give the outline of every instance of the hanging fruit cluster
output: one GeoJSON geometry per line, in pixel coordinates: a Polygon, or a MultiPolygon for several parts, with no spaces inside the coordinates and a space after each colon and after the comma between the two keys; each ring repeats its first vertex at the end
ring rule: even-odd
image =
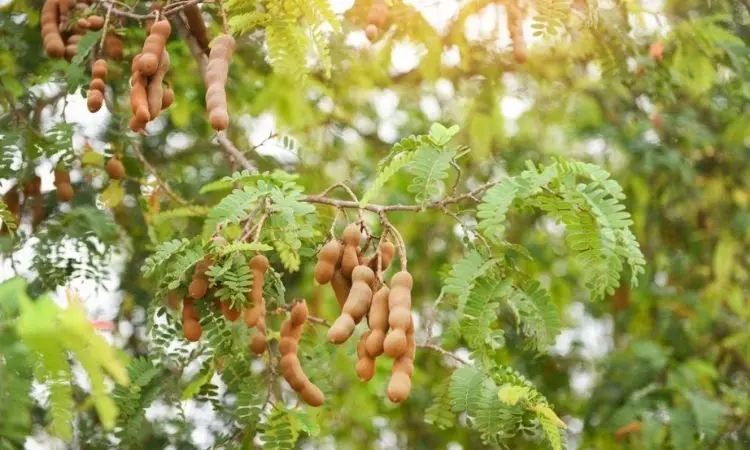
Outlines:
{"type": "Polygon", "coordinates": [[[301,366],[297,353],[298,345],[303,329],[308,317],[308,309],[304,301],[295,303],[291,310],[290,317],[282,324],[281,331],[281,339],[279,345],[279,349],[282,355],[280,366],[283,375],[294,391],[298,393],[301,399],[311,406],[317,407],[322,405],[324,401],[324,395],[320,389],[308,379],[301,366]]]}
{"type": "Polygon", "coordinates": [[[131,89],[130,102],[133,115],[130,121],[130,129],[137,132],[143,131],[147,123],[155,119],[161,111],[168,108],[173,102],[175,97],[172,88],[163,86],[165,76],[170,66],[170,58],[166,48],[166,43],[171,33],[171,25],[167,19],[163,18],[154,22],[144,43],[142,52],[134,57],[131,66],[132,75],[130,81],[131,89]]]}
{"type": "Polygon", "coordinates": [[[366,316],[369,328],[360,338],[357,348],[358,362],[356,368],[357,374],[364,383],[373,377],[376,358],[384,353],[394,359],[392,374],[387,391],[390,400],[397,403],[402,402],[407,398],[411,388],[411,378],[416,347],[411,312],[411,290],[413,281],[411,275],[405,271],[398,272],[391,279],[391,289],[376,275],[387,269],[396,251],[392,243],[382,240],[376,253],[369,258],[363,256],[360,247],[361,233],[359,224],[350,224],[344,230],[341,243],[334,239],[323,245],[315,270],[316,281],[322,285],[330,282],[343,311],[328,331],[328,338],[331,343],[339,345],[347,341],[352,335],[357,324],[366,316]]]}
{"type": "Polygon", "coordinates": [[[367,38],[371,41],[376,40],[381,32],[385,29],[388,12],[388,7],[385,2],[385,0],[373,0],[367,15],[367,24],[365,31],[367,38]]]}

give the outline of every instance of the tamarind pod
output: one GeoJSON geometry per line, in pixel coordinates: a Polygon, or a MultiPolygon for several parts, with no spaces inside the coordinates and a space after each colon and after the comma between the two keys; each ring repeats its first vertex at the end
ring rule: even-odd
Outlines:
{"type": "Polygon", "coordinates": [[[265,313],[265,308],[263,294],[264,275],[269,266],[268,259],[262,255],[256,255],[250,260],[249,265],[253,272],[253,284],[250,292],[250,296],[253,306],[250,310],[246,311],[245,317],[245,321],[248,326],[257,326],[260,319],[265,313]]]}
{"type": "Polygon", "coordinates": [[[339,305],[343,308],[344,305],[348,297],[351,286],[351,282],[343,275],[341,271],[337,269],[334,274],[331,280],[331,285],[333,289],[339,305]]]}
{"type": "Polygon", "coordinates": [[[223,91],[224,91],[224,86],[228,79],[228,75],[229,61],[227,60],[216,59],[209,61],[206,69],[205,82],[209,88],[213,86],[223,91]]]}
{"type": "Polygon", "coordinates": [[[183,302],[183,308],[182,315],[183,321],[188,320],[198,320],[198,315],[194,305],[194,299],[190,298],[186,298],[183,302]]]}
{"type": "Polygon", "coordinates": [[[252,327],[256,326],[261,315],[261,309],[253,307],[254,308],[246,308],[243,315],[245,322],[248,327],[252,327]]]}
{"type": "Polygon", "coordinates": [[[92,90],[104,92],[106,86],[104,81],[100,78],[93,78],[90,83],[89,86],[89,90],[92,90]]]}
{"type": "Polygon", "coordinates": [[[212,264],[212,260],[208,257],[203,258],[203,259],[196,263],[193,275],[193,277],[205,277],[206,272],[209,270],[212,264]]]}
{"type": "Polygon", "coordinates": [[[226,301],[220,302],[220,306],[223,316],[228,320],[234,322],[239,318],[240,314],[240,310],[232,307],[230,302],[226,301]]]}
{"type": "Polygon", "coordinates": [[[42,34],[44,42],[44,48],[48,56],[54,58],[60,58],[64,56],[65,52],[65,45],[60,34],[58,17],[59,15],[59,4],[58,0],[46,0],[41,10],[40,21],[42,29],[42,34]]]}
{"type": "Polygon", "coordinates": [[[397,372],[401,372],[407,374],[410,378],[413,373],[413,359],[405,355],[394,362],[392,369],[393,373],[397,372]]]}
{"type": "Polygon", "coordinates": [[[77,35],[81,35],[85,33],[90,27],[90,25],[89,21],[85,18],[79,18],[76,22],[73,30],[76,36],[77,35]]]}
{"type": "Polygon", "coordinates": [[[405,372],[397,372],[392,374],[387,389],[388,398],[395,403],[401,403],[408,397],[411,387],[411,379],[405,372]]]}
{"type": "Polygon", "coordinates": [[[108,72],[108,64],[106,60],[102,59],[98,59],[93,63],[92,70],[92,77],[105,80],[108,72]]]}
{"type": "Polygon", "coordinates": [[[77,51],[77,45],[75,44],[71,44],[64,47],[64,56],[66,60],[71,61],[74,56],[76,55],[77,51]]]}
{"type": "Polygon", "coordinates": [[[406,308],[400,307],[390,312],[388,320],[390,328],[403,329],[407,329],[412,322],[411,311],[406,308]]]}
{"type": "Polygon", "coordinates": [[[311,382],[308,381],[305,385],[301,392],[299,392],[299,395],[302,400],[310,406],[315,407],[319,407],[324,403],[325,397],[321,390],[315,385],[311,382]]]}
{"type": "Polygon", "coordinates": [[[187,21],[190,31],[198,43],[205,53],[209,53],[209,39],[207,30],[202,15],[200,8],[197,4],[191,4],[182,9],[187,21]]]}
{"type": "Polygon", "coordinates": [[[366,348],[369,355],[374,358],[382,354],[384,342],[388,328],[388,297],[390,290],[385,284],[374,294],[368,314],[368,325],[371,330],[366,342],[366,348]]]}
{"type": "Polygon", "coordinates": [[[154,23],[150,30],[150,35],[145,39],[141,57],[138,62],[138,69],[145,75],[150,76],[156,73],[163,52],[168,38],[171,32],[171,25],[167,19],[163,19],[154,23]]]}
{"type": "Polygon", "coordinates": [[[389,356],[393,358],[399,358],[406,354],[408,342],[405,331],[401,329],[391,329],[385,338],[383,345],[384,352],[389,356]]]}
{"type": "Polygon", "coordinates": [[[77,44],[82,38],[83,34],[76,34],[69,36],[66,42],[67,45],[77,45],[77,44]]]}
{"type": "Polygon", "coordinates": [[[114,33],[110,32],[105,36],[104,47],[105,55],[110,59],[117,61],[121,61],[124,57],[123,48],[124,50],[124,43],[121,37],[114,33]]]}
{"type": "Polygon", "coordinates": [[[283,355],[290,354],[296,354],[298,345],[297,341],[294,337],[290,336],[285,336],[280,340],[279,345],[279,350],[283,355]]]}
{"type": "MultiPolygon", "coordinates": [[[[94,89],[89,89],[87,96],[87,107],[90,112],[94,113],[100,110],[102,106],[104,101],[104,97],[102,91],[94,89]]],[[[98,78],[97,81],[101,81],[98,78]]]]}
{"type": "Polygon", "coordinates": [[[146,122],[138,120],[135,116],[131,116],[129,120],[129,125],[128,125],[131,130],[135,132],[140,132],[144,130],[146,125],[146,122]]]}
{"type": "Polygon", "coordinates": [[[97,15],[92,15],[87,18],[89,25],[89,29],[94,31],[98,31],[99,30],[104,26],[104,21],[106,20],[102,17],[97,15]]]}
{"type": "Polygon", "coordinates": [[[388,8],[386,4],[380,0],[374,0],[368,12],[368,16],[367,18],[368,24],[372,24],[380,29],[384,28],[388,12],[388,8]]]}
{"type": "Polygon", "coordinates": [[[295,391],[298,392],[302,391],[309,381],[307,377],[304,373],[299,360],[296,354],[290,354],[283,355],[280,364],[282,370],[282,374],[286,380],[295,391]]]}
{"type": "Polygon", "coordinates": [[[135,72],[131,79],[131,87],[130,102],[132,111],[137,120],[144,123],[149,121],[151,118],[148,109],[148,103],[146,87],[147,78],[140,72],[135,72]]]}
{"type": "Polygon", "coordinates": [[[139,62],[142,55],[142,53],[139,53],[135,55],[131,61],[131,73],[132,73],[134,77],[136,73],[139,73],[138,66],[139,68],[139,62]]]}
{"type": "Polygon", "coordinates": [[[191,281],[188,290],[190,296],[195,299],[199,299],[203,298],[206,294],[208,290],[208,280],[203,277],[194,277],[191,281]]]}
{"type": "Polygon", "coordinates": [[[207,111],[212,112],[219,108],[225,109],[227,104],[225,91],[223,89],[222,85],[218,84],[213,84],[207,89],[206,96],[206,105],[207,111]]]}
{"type": "Polygon", "coordinates": [[[179,306],[182,301],[181,297],[174,291],[169,291],[167,295],[166,302],[165,302],[170,309],[175,310],[179,309],[179,306]]]}
{"type": "Polygon", "coordinates": [[[314,277],[319,284],[325,284],[331,281],[335,272],[336,266],[342,255],[343,248],[339,241],[334,238],[323,246],[318,256],[318,260],[314,270],[314,277]]]}
{"type": "Polygon", "coordinates": [[[188,341],[195,342],[199,340],[202,334],[202,329],[199,323],[195,320],[187,320],[183,322],[183,332],[185,337],[188,341]]]}
{"type": "Polygon", "coordinates": [[[257,330],[253,335],[250,347],[252,352],[258,355],[263,354],[266,349],[266,339],[264,334],[257,330]]]}
{"type": "Polygon", "coordinates": [[[68,26],[69,16],[70,0],[59,0],[58,7],[58,17],[59,29],[62,33],[68,26]]]}
{"type": "MultiPolygon", "coordinates": [[[[381,267],[382,271],[386,271],[388,268],[395,254],[395,245],[388,241],[383,241],[379,244],[379,248],[381,256],[381,267]]],[[[378,259],[377,253],[368,260],[367,264],[373,271],[377,272],[378,266],[378,259]]]]}
{"type": "Polygon", "coordinates": [[[70,176],[68,171],[63,169],[57,169],[57,167],[54,171],[54,184],[63,183],[70,183],[70,176]]]}
{"type": "Polygon", "coordinates": [[[359,226],[354,223],[347,226],[344,231],[342,237],[344,248],[341,263],[341,271],[345,277],[350,278],[354,269],[359,263],[357,249],[361,235],[359,226]]]}
{"type": "Polygon", "coordinates": [[[291,310],[291,314],[290,319],[292,327],[298,327],[304,325],[307,320],[309,313],[306,303],[303,301],[295,304],[291,310]]]}
{"type": "Polygon", "coordinates": [[[229,117],[226,108],[219,108],[212,110],[209,114],[209,122],[211,126],[214,130],[218,131],[227,130],[229,123],[229,117]]]}
{"type": "Polygon", "coordinates": [[[522,23],[523,19],[522,12],[518,5],[514,3],[510,3],[507,7],[507,17],[508,15],[507,25],[512,44],[513,57],[517,63],[521,64],[525,62],[527,58],[527,52],[525,39],[523,33],[523,27],[522,23]]]}
{"type": "Polygon", "coordinates": [[[41,179],[38,175],[34,175],[31,179],[24,184],[24,193],[27,197],[38,196],[41,192],[41,179]]]}
{"type": "Polygon", "coordinates": [[[56,194],[57,199],[63,202],[68,202],[72,200],[75,194],[75,190],[70,183],[62,183],[57,185],[56,194]]]}
{"type": "Polygon", "coordinates": [[[281,327],[280,333],[282,337],[291,337],[298,341],[301,337],[304,327],[302,326],[293,327],[290,321],[285,321],[281,327]]]}
{"type": "Polygon", "coordinates": [[[168,52],[164,49],[161,56],[158,68],[155,74],[150,77],[149,84],[147,90],[147,94],[149,113],[152,118],[156,118],[162,109],[162,103],[164,94],[162,84],[164,78],[170,66],[170,58],[168,52]]]}
{"type": "Polygon", "coordinates": [[[352,334],[356,325],[354,319],[349,315],[344,313],[337,318],[329,329],[327,335],[329,342],[338,345],[346,341],[352,334]]]}
{"type": "Polygon", "coordinates": [[[373,294],[371,285],[376,277],[370,268],[366,266],[361,265],[356,267],[352,273],[352,286],[343,308],[343,313],[350,315],[353,319],[355,323],[359,323],[362,318],[368,312],[373,294]]]}
{"type": "Polygon", "coordinates": [[[369,356],[365,356],[357,361],[355,371],[361,382],[366,382],[372,379],[374,375],[375,369],[375,363],[374,359],[370,358],[369,356]]]}
{"type": "Polygon", "coordinates": [[[365,34],[369,41],[372,42],[376,40],[379,34],[379,30],[377,26],[373,24],[368,24],[365,28],[365,34]]]}
{"type": "Polygon", "coordinates": [[[166,110],[173,104],[175,99],[175,94],[171,87],[167,87],[163,89],[162,105],[161,106],[162,110],[166,110]]]}

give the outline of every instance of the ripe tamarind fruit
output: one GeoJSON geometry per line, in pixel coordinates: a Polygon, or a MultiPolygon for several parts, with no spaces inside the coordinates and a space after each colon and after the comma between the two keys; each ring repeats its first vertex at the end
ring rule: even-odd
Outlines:
{"type": "Polygon", "coordinates": [[[169,308],[173,310],[177,310],[182,299],[180,297],[175,291],[169,291],[167,295],[166,303],[169,308]]]}
{"type": "Polygon", "coordinates": [[[251,346],[251,351],[256,354],[259,355],[265,352],[266,348],[266,335],[265,318],[261,317],[258,322],[256,326],[256,331],[252,337],[251,346]]]}
{"type": "Polygon", "coordinates": [[[143,130],[146,124],[151,118],[148,107],[147,84],[147,77],[136,71],[131,78],[131,92],[130,97],[131,109],[133,113],[133,117],[131,120],[131,130],[138,132],[143,130]]]}
{"type": "Polygon", "coordinates": [[[357,265],[359,265],[358,248],[361,235],[359,225],[354,223],[347,226],[343,232],[342,239],[344,247],[341,259],[341,271],[344,276],[348,278],[352,278],[352,272],[357,265]]]}
{"type": "Polygon", "coordinates": [[[407,350],[407,340],[406,333],[411,324],[411,289],[413,285],[413,279],[409,273],[405,271],[401,271],[394,275],[391,281],[391,289],[388,297],[389,311],[389,316],[388,318],[390,329],[384,342],[384,349],[385,353],[394,358],[399,358],[405,354],[407,350]]]}
{"type": "Polygon", "coordinates": [[[38,175],[34,175],[31,179],[24,184],[24,192],[25,196],[29,197],[38,196],[41,192],[41,179],[38,175]]]}
{"type": "Polygon", "coordinates": [[[344,276],[342,272],[338,269],[336,269],[333,276],[331,280],[331,284],[340,307],[344,308],[343,307],[348,297],[351,287],[351,281],[344,276]]]}
{"type": "Polygon", "coordinates": [[[43,40],[43,46],[48,56],[54,58],[60,58],[64,56],[65,52],[65,48],[59,28],[59,0],[46,0],[42,8],[40,17],[41,33],[43,40]]]}
{"type": "Polygon", "coordinates": [[[413,364],[415,356],[416,344],[414,336],[414,329],[411,325],[406,333],[407,339],[407,350],[404,355],[398,358],[394,363],[392,367],[392,375],[387,388],[387,394],[390,400],[395,403],[403,402],[408,396],[411,388],[411,377],[413,373],[413,364]]]}
{"type": "Polygon", "coordinates": [[[257,326],[258,322],[265,314],[265,304],[263,296],[263,292],[264,276],[269,266],[269,260],[263,255],[260,254],[253,257],[249,263],[253,273],[253,284],[249,295],[249,299],[252,304],[251,308],[245,310],[244,318],[248,327],[252,327],[257,326]]]}
{"type": "Polygon", "coordinates": [[[231,302],[227,301],[221,301],[220,306],[223,316],[228,320],[233,322],[237,320],[241,314],[240,310],[231,306],[231,302]]]}
{"type": "Polygon", "coordinates": [[[150,76],[156,73],[168,38],[171,33],[171,25],[167,19],[162,19],[155,22],[151,28],[148,36],[145,41],[138,63],[137,69],[146,76],[150,76]]]}
{"type": "Polygon", "coordinates": [[[190,31],[203,51],[208,54],[210,51],[208,33],[202,15],[200,8],[197,4],[191,4],[182,9],[190,31]]]}
{"type": "Polygon", "coordinates": [[[523,14],[521,9],[516,2],[510,2],[507,7],[507,25],[512,44],[513,56],[515,61],[520,64],[524,63],[527,58],[527,51],[525,39],[523,33],[523,14]]]}
{"type": "MultiPolygon", "coordinates": [[[[388,268],[395,254],[395,248],[394,244],[388,241],[382,240],[379,245],[379,249],[381,261],[380,262],[382,271],[386,271],[388,268]]],[[[378,256],[376,252],[366,263],[373,271],[378,272],[378,256]]]]}
{"type": "Polygon", "coordinates": [[[314,275],[317,282],[322,285],[331,281],[333,277],[337,264],[341,257],[343,248],[337,239],[332,239],[323,246],[318,256],[318,261],[315,267],[314,275]]]}
{"type": "Polygon", "coordinates": [[[67,170],[61,169],[57,169],[57,167],[54,171],[54,184],[57,185],[61,183],[70,183],[70,178],[69,173],[67,170]]]}
{"type": "Polygon", "coordinates": [[[373,358],[382,354],[384,341],[389,328],[388,319],[389,314],[388,299],[390,289],[384,284],[373,296],[368,316],[368,325],[371,331],[367,338],[366,345],[367,353],[373,358]]]}
{"type": "Polygon", "coordinates": [[[59,0],[58,7],[58,25],[59,23],[58,29],[62,32],[67,28],[69,20],[69,13],[70,3],[74,0],[59,0]]]}
{"type": "Polygon", "coordinates": [[[61,183],[56,186],[56,193],[57,199],[63,202],[68,202],[72,200],[75,194],[74,189],[70,183],[61,183]]]}
{"type": "Polygon", "coordinates": [[[191,298],[187,298],[183,300],[182,320],[184,321],[189,320],[193,320],[197,321],[199,319],[197,311],[194,305],[195,300],[191,298]]]}
{"type": "Polygon", "coordinates": [[[87,96],[87,106],[88,110],[92,113],[99,111],[104,103],[104,96],[102,91],[95,89],[89,89],[87,96]]]}
{"type": "Polygon", "coordinates": [[[234,50],[235,42],[233,37],[226,34],[222,34],[214,40],[209,55],[209,61],[206,70],[205,79],[205,83],[207,87],[205,99],[209,116],[209,121],[213,129],[217,131],[225,130],[228,126],[229,120],[225,87],[227,80],[229,64],[234,50]]]}
{"type": "Polygon", "coordinates": [[[165,76],[170,66],[170,58],[168,52],[164,49],[161,56],[158,68],[155,74],[150,77],[147,89],[147,96],[149,112],[150,116],[152,119],[156,118],[162,109],[164,92],[162,84],[165,76]]]}
{"type": "Polygon", "coordinates": [[[370,306],[373,294],[371,286],[375,279],[375,275],[369,267],[365,266],[357,266],[352,273],[352,286],[342,310],[342,314],[338,317],[331,327],[328,332],[328,338],[331,343],[340,344],[346,341],[352,334],[356,325],[368,311],[370,306]]]}
{"type": "Polygon", "coordinates": [[[122,162],[114,155],[106,164],[106,171],[110,178],[117,180],[122,179],[125,175],[125,168],[122,162]]]}
{"type": "Polygon", "coordinates": [[[200,324],[195,320],[185,320],[183,323],[183,332],[185,337],[188,341],[195,342],[199,340],[202,334],[202,329],[200,324]]]}
{"type": "Polygon", "coordinates": [[[175,99],[175,94],[171,87],[167,86],[168,87],[163,88],[163,94],[161,107],[162,111],[167,109],[174,103],[175,99]]]}
{"type": "Polygon", "coordinates": [[[89,25],[88,28],[93,31],[97,31],[101,29],[104,25],[105,20],[103,17],[96,15],[92,15],[87,18],[87,20],[89,25]]]}
{"type": "Polygon", "coordinates": [[[199,299],[203,298],[206,294],[208,290],[208,282],[207,278],[203,277],[196,277],[194,276],[188,288],[188,292],[191,297],[195,299],[199,299]]]}
{"type": "Polygon", "coordinates": [[[368,331],[363,333],[357,347],[357,351],[358,361],[356,367],[356,372],[361,382],[367,382],[373,377],[375,369],[375,361],[373,357],[369,355],[368,351],[366,349],[366,342],[371,333],[372,332],[368,331]]]}
{"type": "Polygon", "coordinates": [[[376,40],[379,34],[379,31],[377,26],[373,24],[368,24],[365,28],[365,33],[368,40],[372,42],[376,40]]]}
{"type": "Polygon", "coordinates": [[[124,43],[121,37],[114,33],[110,32],[105,36],[104,45],[104,51],[106,56],[110,59],[117,61],[121,61],[124,57],[124,43]]]}

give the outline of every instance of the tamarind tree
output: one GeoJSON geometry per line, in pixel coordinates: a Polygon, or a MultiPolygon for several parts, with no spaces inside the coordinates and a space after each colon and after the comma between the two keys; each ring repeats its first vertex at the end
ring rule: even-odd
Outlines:
{"type": "Polygon", "coordinates": [[[0,271],[0,448],[93,448],[551,448],[746,448],[750,443],[750,335],[747,330],[749,196],[747,82],[750,3],[733,0],[660,2],[536,0],[467,1],[329,0],[11,0],[0,5],[0,271]]]}

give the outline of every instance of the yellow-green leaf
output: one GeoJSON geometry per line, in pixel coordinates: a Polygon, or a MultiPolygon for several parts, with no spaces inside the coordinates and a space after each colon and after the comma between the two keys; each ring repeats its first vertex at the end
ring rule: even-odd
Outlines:
{"type": "Polygon", "coordinates": [[[124,198],[125,192],[119,180],[113,180],[107,188],[101,193],[100,199],[104,205],[108,208],[113,208],[120,204],[124,198]]]}

